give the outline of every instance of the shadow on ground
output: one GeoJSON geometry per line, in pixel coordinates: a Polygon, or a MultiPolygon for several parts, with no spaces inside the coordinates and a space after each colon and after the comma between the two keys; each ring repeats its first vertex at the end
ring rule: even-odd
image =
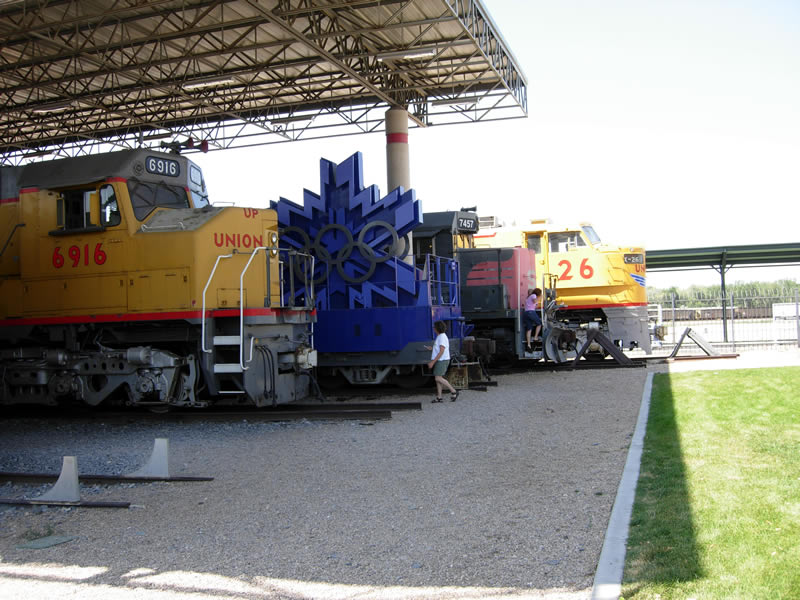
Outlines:
{"type": "Polygon", "coordinates": [[[703,578],[703,567],[698,551],[685,466],[669,374],[657,374],[654,378],[648,422],[640,473],[630,525],[624,579],[624,596],[633,596],[645,582],[668,584],[703,578]]]}

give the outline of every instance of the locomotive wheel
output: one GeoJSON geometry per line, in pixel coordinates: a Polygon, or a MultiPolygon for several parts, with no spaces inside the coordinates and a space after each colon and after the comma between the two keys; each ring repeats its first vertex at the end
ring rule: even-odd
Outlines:
{"type": "Polygon", "coordinates": [[[543,348],[546,358],[558,364],[564,363],[568,361],[567,354],[568,350],[574,350],[575,338],[574,332],[566,329],[556,328],[552,328],[547,333],[544,339],[543,348]]]}
{"type": "Polygon", "coordinates": [[[547,359],[559,364],[566,362],[566,358],[559,348],[558,339],[558,335],[555,330],[551,330],[545,338],[543,344],[543,348],[545,356],[547,359]]]}

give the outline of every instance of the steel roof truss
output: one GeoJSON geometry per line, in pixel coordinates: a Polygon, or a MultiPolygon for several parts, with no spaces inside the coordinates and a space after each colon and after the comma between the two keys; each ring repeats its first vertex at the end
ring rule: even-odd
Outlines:
{"type": "Polygon", "coordinates": [[[94,4],[83,0],[47,0],[0,10],[0,75],[3,103],[0,113],[0,162],[21,160],[29,147],[41,152],[86,152],[110,143],[126,146],[141,144],[150,132],[215,136],[216,148],[289,139],[306,139],[380,130],[386,105],[410,107],[412,121],[423,126],[434,115],[438,124],[490,119],[504,111],[525,110],[525,82],[478,0],[271,0],[242,0],[150,0],[146,3],[117,0],[94,4]],[[431,99],[453,99],[470,92],[480,103],[459,105],[444,112],[428,112],[431,99]],[[421,60],[401,57],[380,62],[378,55],[403,49],[431,49],[432,56],[421,60]],[[184,84],[210,82],[206,88],[186,89],[184,84]]]}

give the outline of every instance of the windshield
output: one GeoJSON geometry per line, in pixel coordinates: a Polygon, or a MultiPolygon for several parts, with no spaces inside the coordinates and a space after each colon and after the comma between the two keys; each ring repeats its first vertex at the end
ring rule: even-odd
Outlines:
{"type": "Polygon", "coordinates": [[[582,226],[582,229],[590,243],[594,245],[602,243],[599,237],[595,231],[592,226],[584,225],[586,226],[582,226]]]}
{"type": "Polygon", "coordinates": [[[550,243],[550,252],[566,252],[572,247],[584,247],[587,245],[585,241],[578,231],[567,232],[551,233],[549,237],[550,243]]]}
{"type": "Polygon", "coordinates": [[[179,209],[184,208],[189,208],[189,201],[186,188],[176,185],[138,181],[131,178],[128,182],[129,193],[135,217],[142,222],[156,207],[179,209]]]}
{"type": "Polygon", "coordinates": [[[200,168],[190,162],[189,167],[189,188],[191,193],[193,206],[195,208],[200,208],[209,204],[208,195],[204,179],[200,168]]]}

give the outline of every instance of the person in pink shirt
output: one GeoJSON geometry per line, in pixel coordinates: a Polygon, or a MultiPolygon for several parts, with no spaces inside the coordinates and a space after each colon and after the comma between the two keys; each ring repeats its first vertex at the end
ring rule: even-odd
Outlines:
{"type": "Polygon", "coordinates": [[[535,325],[535,332],[533,336],[533,341],[539,341],[539,337],[542,325],[542,321],[538,311],[542,291],[539,287],[528,291],[528,295],[525,301],[525,310],[523,316],[523,321],[526,333],[526,352],[532,353],[531,340],[531,334],[535,325]]]}

